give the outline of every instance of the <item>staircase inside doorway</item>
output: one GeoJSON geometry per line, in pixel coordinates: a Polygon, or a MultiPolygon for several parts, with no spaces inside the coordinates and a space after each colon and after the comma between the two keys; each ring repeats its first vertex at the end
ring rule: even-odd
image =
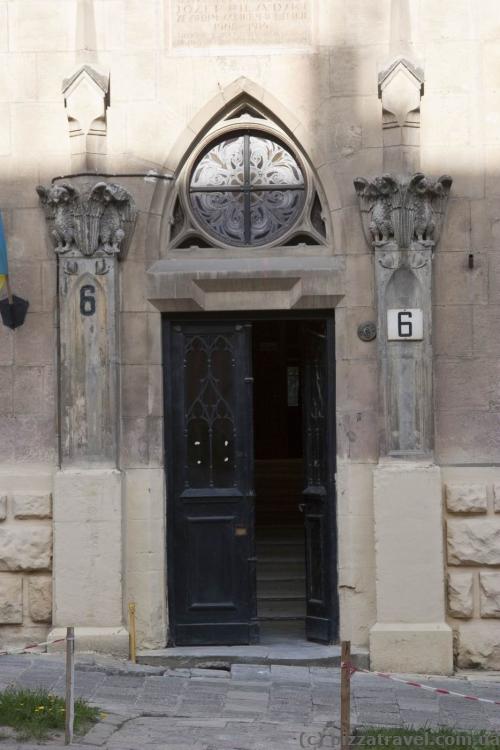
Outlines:
{"type": "Polygon", "coordinates": [[[260,624],[261,642],[305,638],[305,544],[302,517],[298,507],[301,499],[302,459],[256,460],[255,477],[257,502],[256,531],[257,577],[257,613],[260,624]]]}
{"type": "Polygon", "coordinates": [[[256,497],[255,531],[257,563],[257,615],[259,620],[261,643],[271,639],[284,642],[290,638],[305,638],[305,618],[306,614],[304,517],[300,510],[304,480],[299,326],[296,321],[267,321],[253,323],[254,416],[254,480],[256,497]]]}
{"type": "Polygon", "coordinates": [[[257,532],[257,609],[262,631],[277,630],[278,623],[284,632],[288,629],[295,632],[303,626],[305,615],[305,557],[304,530],[300,527],[277,527],[262,528],[257,532]]]}

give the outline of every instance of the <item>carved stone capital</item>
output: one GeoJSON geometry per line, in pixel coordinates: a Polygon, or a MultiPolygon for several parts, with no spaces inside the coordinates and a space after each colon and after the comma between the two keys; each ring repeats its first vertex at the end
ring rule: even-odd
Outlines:
{"type": "Polygon", "coordinates": [[[121,258],[125,255],[133,230],[137,213],[133,197],[126,189],[115,183],[100,182],[78,187],[68,181],[64,181],[47,188],[38,185],[37,190],[45,214],[56,253],[70,257],[97,257],[114,256],[121,258]]]}
{"type": "Polygon", "coordinates": [[[446,175],[433,179],[419,172],[408,178],[386,174],[371,179],[355,178],[354,184],[359,200],[365,234],[368,244],[374,248],[378,248],[387,244],[395,244],[400,249],[409,249],[415,242],[421,247],[434,248],[439,238],[447,202],[452,184],[452,178],[446,175]]]}

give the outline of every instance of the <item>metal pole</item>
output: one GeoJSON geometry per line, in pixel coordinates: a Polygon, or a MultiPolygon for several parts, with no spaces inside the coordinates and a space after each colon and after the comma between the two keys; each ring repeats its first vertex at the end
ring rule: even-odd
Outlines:
{"type": "Polygon", "coordinates": [[[75,648],[74,627],[68,627],[66,638],[66,697],[65,728],[65,745],[72,745],[74,728],[74,652],[75,648]]]}
{"type": "Polygon", "coordinates": [[[341,750],[348,750],[350,746],[350,685],[351,671],[350,667],[351,655],[351,645],[350,641],[342,641],[341,646],[341,750]]]}
{"type": "Polygon", "coordinates": [[[129,603],[128,607],[129,613],[129,631],[130,661],[136,664],[136,607],[135,603],[129,603]]]}

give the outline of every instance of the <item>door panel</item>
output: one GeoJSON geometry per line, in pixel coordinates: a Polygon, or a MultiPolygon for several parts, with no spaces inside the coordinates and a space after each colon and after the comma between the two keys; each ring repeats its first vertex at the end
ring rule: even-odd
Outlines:
{"type": "Polygon", "coordinates": [[[335,487],[335,400],[334,361],[334,326],[333,320],[304,322],[301,327],[303,428],[304,432],[304,480],[303,500],[306,548],[306,635],[308,639],[331,643],[338,638],[337,560],[336,537],[335,487]]]}
{"type": "Polygon", "coordinates": [[[254,513],[252,430],[252,386],[250,354],[251,326],[219,323],[165,323],[165,380],[167,400],[166,427],[166,442],[168,474],[168,520],[169,604],[172,642],[178,645],[242,644],[255,642],[258,637],[255,590],[254,513]]]}
{"type": "Polygon", "coordinates": [[[216,609],[237,610],[237,592],[232,563],[235,516],[227,515],[218,517],[187,517],[187,555],[189,559],[189,583],[187,590],[189,597],[187,604],[189,610],[209,610],[216,609]]]}

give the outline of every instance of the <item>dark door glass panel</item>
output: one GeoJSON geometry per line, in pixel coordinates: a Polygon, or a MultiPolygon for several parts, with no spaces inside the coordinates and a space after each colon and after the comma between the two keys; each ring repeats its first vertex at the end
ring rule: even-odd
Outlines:
{"type": "Polygon", "coordinates": [[[187,444],[188,465],[187,468],[188,479],[186,485],[192,487],[203,487],[208,486],[210,478],[209,455],[209,429],[206,420],[193,417],[188,421],[187,444]]]}
{"type": "Polygon", "coordinates": [[[213,426],[213,472],[214,486],[219,487],[230,487],[234,484],[235,470],[234,444],[235,440],[233,423],[228,419],[216,419],[213,426]]]}
{"type": "Polygon", "coordinates": [[[232,336],[208,335],[204,337],[197,335],[192,337],[187,336],[185,342],[185,373],[187,385],[185,401],[185,413],[187,424],[187,449],[188,461],[186,469],[185,487],[226,487],[234,484],[234,439],[236,434],[235,411],[236,402],[234,383],[235,363],[232,336]]]}

